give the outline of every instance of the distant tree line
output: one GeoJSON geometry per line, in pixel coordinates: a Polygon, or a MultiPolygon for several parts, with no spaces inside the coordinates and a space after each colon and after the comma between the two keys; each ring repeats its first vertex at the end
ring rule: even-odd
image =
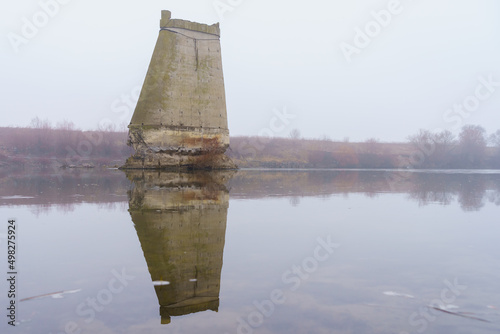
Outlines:
{"type": "Polygon", "coordinates": [[[500,168],[500,130],[488,136],[484,128],[476,125],[466,125],[461,130],[457,138],[449,131],[445,131],[434,133],[427,130],[421,130],[416,134],[409,137],[409,141],[417,154],[414,154],[411,163],[413,168],[443,168],[447,169],[466,168],[500,168]]]}
{"type": "Polygon", "coordinates": [[[30,127],[8,127],[0,128],[0,163],[12,165],[38,164],[42,167],[47,167],[56,162],[61,165],[78,165],[86,163],[101,164],[110,164],[114,162],[123,160],[130,155],[131,150],[126,144],[127,132],[116,132],[109,128],[92,131],[83,131],[76,128],[73,123],[65,121],[54,127],[47,121],[36,118],[31,123],[30,127]]]}
{"type": "Polygon", "coordinates": [[[231,138],[231,149],[228,154],[242,167],[321,168],[370,168],[381,169],[402,168],[423,169],[500,168],[500,130],[488,136],[484,128],[476,125],[468,125],[463,127],[457,138],[449,131],[443,131],[436,133],[426,130],[420,130],[417,134],[409,136],[407,143],[382,143],[373,138],[361,143],[352,143],[345,139],[341,141],[333,141],[326,137],[319,139],[299,139],[300,133],[296,131],[291,132],[289,138],[241,137],[231,138]]]}
{"type": "MultiPolygon", "coordinates": [[[[301,139],[299,130],[293,131],[288,138],[274,137],[231,137],[231,145],[226,153],[241,167],[292,168],[366,168],[384,169],[401,168],[435,168],[446,169],[469,168],[500,168],[500,130],[488,136],[484,128],[476,125],[467,125],[462,128],[458,136],[453,135],[450,131],[434,132],[422,129],[416,134],[409,136],[407,143],[383,143],[373,138],[360,143],[348,142],[350,140],[334,141],[325,136],[320,139],[301,139]]],[[[89,163],[93,165],[121,165],[133,152],[127,144],[127,133],[109,128],[87,131],[77,130],[73,123],[66,121],[53,126],[47,121],[36,118],[31,123],[30,127],[0,128],[0,165],[22,165],[29,163],[45,167],[56,164],[63,165],[79,165],[89,163]]]]}

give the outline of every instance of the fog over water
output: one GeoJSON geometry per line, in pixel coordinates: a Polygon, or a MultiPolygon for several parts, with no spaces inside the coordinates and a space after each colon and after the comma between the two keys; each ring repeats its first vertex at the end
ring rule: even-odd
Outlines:
{"type": "Polygon", "coordinates": [[[394,0],[314,1],[238,1],[216,0],[126,2],[113,0],[105,3],[94,1],[31,0],[6,3],[0,15],[1,53],[2,72],[0,88],[3,94],[0,107],[9,117],[2,120],[1,125],[26,126],[36,116],[49,119],[54,125],[66,119],[85,129],[95,128],[100,124],[113,124],[119,129],[128,124],[135,106],[136,96],[143,82],[158,34],[161,9],[172,10],[173,17],[206,23],[221,22],[221,39],[227,101],[229,126],[232,135],[256,135],[269,128],[274,112],[284,110],[296,116],[285,129],[274,132],[275,136],[285,136],[296,127],[304,137],[362,140],[374,137],[384,141],[401,141],[421,128],[432,130],[440,128],[455,132],[464,124],[483,125],[489,133],[495,132],[500,121],[500,70],[498,62],[500,46],[496,33],[499,29],[500,4],[494,0],[468,1],[464,0],[424,1],[394,0]]]}

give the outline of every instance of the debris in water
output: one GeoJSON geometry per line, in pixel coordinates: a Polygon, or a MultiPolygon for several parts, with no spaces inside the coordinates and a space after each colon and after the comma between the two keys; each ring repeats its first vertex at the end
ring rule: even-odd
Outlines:
{"type": "Polygon", "coordinates": [[[442,308],[432,306],[428,306],[428,307],[438,311],[453,315],[471,319],[488,323],[491,323],[491,321],[473,316],[463,313],[450,311],[442,308]]]}
{"type": "Polygon", "coordinates": [[[153,285],[155,286],[159,286],[168,285],[171,283],[168,281],[153,281],[153,285]]]}

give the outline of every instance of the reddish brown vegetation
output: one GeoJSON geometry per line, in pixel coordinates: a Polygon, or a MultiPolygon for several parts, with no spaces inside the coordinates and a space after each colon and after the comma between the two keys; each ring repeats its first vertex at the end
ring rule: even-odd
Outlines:
{"type": "MultiPolygon", "coordinates": [[[[457,138],[447,131],[435,134],[422,129],[418,134],[409,137],[409,143],[381,143],[376,140],[371,139],[363,143],[335,142],[328,139],[314,140],[291,138],[246,137],[231,137],[231,147],[225,152],[241,167],[288,168],[468,168],[500,168],[500,131],[488,137],[482,127],[469,125],[465,127],[457,138]]],[[[54,128],[42,122],[34,123],[32,128],[0,128],[0,164],[23,169],[27,165],[34,165],[43,169],[55,165],[121,165],[134,152],[126,145],[127,133],[104,130],[96,131],[75,130],[71,123],[66,123],[54,128]]],[[[220,159],[220,143],[215,139],[204,142],[204,153],[199,155],[199,164],[210,166],[214,159],[220,159]]]]}
{"type": "Polygon", "coordinates": [[[130,155],[130,148],[126,146],[127,133],[123,132],[99,131],[85,131],[69,129],[54,129],[49,127],[37,128],[0,128],[0,163],[24,167],[27,163],[43,168],[47,168],[55,162],[61,165],[78,165],[86,163],[101,164],[108,164],[120,162],[130,155]]]}
{"type": "Polygon", "coordinates": [[[330,140],[313,140],[278,138],[246,137],[233,137],[231,141],[230,157],[234,159],[240,167],[261,167],[302,168],[394,168],[399,167],[400,156],[408,156],[410,152],[410,146],[405,144],[397,144],[372,142],[360,143],[334,142],[330,140]]]}

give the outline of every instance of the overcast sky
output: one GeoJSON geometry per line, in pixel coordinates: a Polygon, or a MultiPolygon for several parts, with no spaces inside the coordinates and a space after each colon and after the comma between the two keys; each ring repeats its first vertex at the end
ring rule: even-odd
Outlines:
{"type": "Polygon", "coordinates": [[[100,124],[112,123],[119,127],[129,123],[135,104],[135,95],[143,82],[158,35],[161,9],[172,10],[172,17],[210,24],[220,21],[222,53],[230,134],[235,135],[255,135],[272,132],[275,136],[287,136],[291,129],[297,128],[305,138],[324,137],[362,141],[373,137],[385,141],[401,141],[421,128],[457,130],[463,124],[481,124],[490,133],[500,128],[500,1],[496,0],[308,0],[162,0],[129,1],[63,0],[34,0],[12,1],[0,0],[1,49],[0,106],[2,115],[0,126],[26,126],[34,116],[50,120],[53,125],[66,119],[83,129],[95,129],[100,124]],[[271,126],[273,117],[285,111],[290,115],[282,127],[271,126]]]}

